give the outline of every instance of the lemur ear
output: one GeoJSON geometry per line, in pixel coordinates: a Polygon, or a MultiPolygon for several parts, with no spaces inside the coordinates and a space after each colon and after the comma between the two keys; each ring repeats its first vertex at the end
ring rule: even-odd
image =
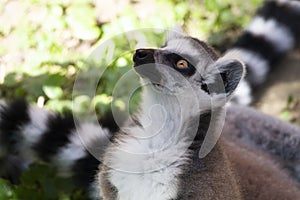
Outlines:
{"type": "Polygon", "coordinates": [[[238,60],[234,59],[228,59],[224,57],[217,60],[216,65],[220,75],[219,78],[221,78],[223,82],[225,91],[227,97],[231,95],[234,92],[242,78],[244,77],[245,69],[245,67],[243,63],[238,60]]]}

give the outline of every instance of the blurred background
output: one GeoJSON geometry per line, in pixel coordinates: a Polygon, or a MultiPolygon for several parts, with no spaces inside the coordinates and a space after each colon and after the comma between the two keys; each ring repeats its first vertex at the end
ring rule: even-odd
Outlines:
{"type": "MultiPolygon", "coordinates": [[[[10,99],[18,97],[25,97],[28,101],[37,103],[50,109],[60,111],[64,109],[72,109],[72,93],[74,81],[79,70],[89,67],[97,67],[99,70],[109,64],[107,71],[101,78],[95,99],[91,99],[81,95],[74,98],[74,103],[79,106],[73,112],[85,112],[92,101],[96,106],[99,117],[105,114],[112,100],[111,96],[114,85],[121,75],[132,67],[132,52],[126,52],[128,43],[126,38],[114,38],[114,52],[119,58],[111,63],[104,61],[96,66],[86,61],[95,47],[105,41],[127,31],[145,28],[158,28],[163,29],[181,26],[186,33],[207,41],[219,51],[223,51],[232,43],[239,33],[243,25],[248,23],[257,7],[262,0],[236,1],[228,0],[181,1],[171,0],[145,0],[141,1],[117,0],[54,0],[50,1],[44,0],[31,0],[9,1],[1,0],[0,7],[0,53],[1,57],[0,64],[0,95],[2,99],[10,99]]],[[[143,33],[146,39],[153,45],[159,46],[163,44],[163,33],[148,32],[143,33]]],[[[121,101],[116,101],[118,105],[122,107],[121,101]]]]}
{"type": "MultiPolygon", "coordinates": [[[[0,0],[0,99],[26,98],[29,102],[60,112],[70,110],[79,115],[96,109],[97,116],[104,121],[111,108],[111,102],[118,110],[126,110],[126,105],[122,98],[122,94],[115,99],[111,98],[115,84],[123,74],[132,68],[132,51],[128,51],[128,38],[114,37],[128,31],[147,28],[166,29],[179,26],[188,34],[206,41],[211,45],[221,54],[232,44],[252,17],[262,0],[235,1],[231,0],[189,0],[185,1],[175,0],[50,0],[0,0]],[[73,86],[79,71],[88,69],[93,68],[100,71],[106,69],[99,81],[95,96],[81,95],[73,92],[73,86]],[[99,62],[92,62],[87,59],[95,48],[103,42],[112,38],[113,44],[113,53],[118,56],[113,62],[109,62],[104,59],[99,62]]],[[[30,168],[22,177],[21,184],[17,186],[0,179],[0,199],[87,199],[84,195],[65,180],[57,178],[53,179],[53,170],[50,166],[38,165],[30,168]]],[[[299,62],[299,53],[294,53],[287,63],[294,66],[290,75],[280,71],[272,77],[263,89],[256,92],[258,101],[253,105],[266,112],[297,124],[300,117],[299,94],[299,81],[294,84],[294,78],[299,79],[300,75],[297,66],[299,62]],[[269,90],[278,80],[278,73],[284,78],[292,76],[292,80],[284,87],[285,81],[281,81],[273,90],[269,90]],[[292,90],[287,90],[292,83],[292,90]]],[[[164,40],[163,32],[140,31],[143,37],[152,45],[159,46],[163,44],[164,40]]],[[[136,110],[139,100],[138,93],[132,100],[132,111],[136,110]]],[[[124,84],[124,95],[128,86],[124,84]]]]}

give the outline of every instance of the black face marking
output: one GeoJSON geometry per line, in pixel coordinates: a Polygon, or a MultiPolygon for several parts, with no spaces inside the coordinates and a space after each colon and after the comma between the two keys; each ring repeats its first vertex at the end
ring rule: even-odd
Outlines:
{"type": "Polygon", "coordinates": [[[203,91],[204,91],[208,94],[210,94],[210,92],[208,86],[204,81],[202,78],[201,80],[197,80],[198,83],[203,91]]]}
{"type": "Polygon", "coordinates": [[[185,76],[189,76],[193,75],[196,71],[195,67],[185,58],[175,53],[168,53],[163,55],[165,56],[165,57],[169,62],[171,66],[172,67],[179,72],[185,76]],[[177,62],[181,60],[185,60],[188,64],[188,67],[184,68],[178,68],[177,66],[177,62]]]}
{"type": "Polygon", "coordinates": [[[133,62],[134,60],[135,66],[136,66],[144,64],[154,63],[154,54],[155,50],[153,49],[137,49],[133,57],[133,62]]]}
{"type": "Polygon", "coordinates": [[[159,83],[161,79],[160,73],[156,69],[154,56],[156,49],[137,49],[133,57],[134,64],[134,68],[135,70],[140,76],[144,78],[148,78],[152,83],[159,83]]]}
{"type": "Polygon", "coordinates": [[[201,85],[201,89],[207,93],[210,94],[208,87],[206,83],[202,83],[201,85]]]}
{"type": "Polygon", "coordinates": [[[157,71],[156,67],[158,67],[154,64],[160,64],[165,65],[171,67],[185,76],[192,76],[196,71],[195,67],[189,61],[190,59],[184,57],[186,56],[181,56],[175,53],[170,52],[165,50],[153,49],[137,49],[133,57],[134,64],[135,70],[141,77],[145,77],[149,79],[154,83],[159,83],[159,82],[161,78],[159,71],[157,71]],[[183,60],[187,62],[188,66],[184,68],[180,68],[177,66],[177,62],[181,60],[183,60]],[[154,56],[160,57],[159,61],[158,63],[154,56]]]}

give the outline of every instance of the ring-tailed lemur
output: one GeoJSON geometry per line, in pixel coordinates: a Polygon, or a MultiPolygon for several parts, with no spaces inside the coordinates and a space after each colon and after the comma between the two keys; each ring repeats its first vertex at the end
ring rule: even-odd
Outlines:
{"type": "Polygon", "coordinates": [[[263,153],[246,147],[227,137],[221,139],[206,157],[200,158],[199,153],[206,142],[205,138],[210,136],[215,139],[222,128],[222,119],[225,103],[238,85],[244,74],[244,67],[242,63],[234,58],[235,54],[229,53],[219,59],[212,49],[203,42],[191,37],[178,36],[168,41],[164,47],[156,49],[138,49],[134,55],[135,69],[140,76],[143,84],[143,99],[138,117],[136,117],[137,124],[129,124],[115,135],[113,143],[108,146],[104,156],[104,161],[99,174],[99,180],[101,191],[101,196],[105,199],[136,200],[140,199],[159,200],[165,200],[178,199],[182,200],[219,199],[294,199],[300,198],[300,192],[294,181],[267,156],[263,153]]]}
{"type": "MultiPolygon", "coordinates": [[[[124,145],[132,152],[151,152],[151,148],[163,147],[164,142],[171,140],[167,147],[174,147],[175,151],[165,151],[164,157],[153,152],[153,156],[146,160],[131,160],[121,156],[114,160],[110,155],[119,153],[111,150],[115,146],[110,146],[106,154],[106,162],[116,161],[115,165],[124,162],[132,162],[132,165],[118,165],[114,169],[125,168],[132,171],[136,169],[140,172],[158,167],[167,167],[161,168],[152,175],[147,174],[135,177],[136,174],[126,174],[122,177],[122,172],[113,173],[117,178],[109,177],[110,172],[104,164],[100,177],[102,195],[107,196],[122,194],[120,199],[133,199],[141,197],[145,199],[170,197],[176,199],[196,199],[201,197],[227,199],[255,198],[268,199],[295,199],[299,192],[293,183],[284,172],[265,155],[251,146],[245,147],[240,143],[224,138],[207,157],[200,161],[197,153],[209,124],[210,116],[209,98],[219,96],[213,94],[213,89],[220,91],[224,90],[231,94],[242,74],[240,63],[230,59],[230,55],[235,55],[245,62],[251,74],[256,74],[256,61],[261,67],[269,66],[277,55],[282,55],[295,45],[296,37],[299,32],[299,1],[268,1],[258,13],[261,18],[255,18],[252,24],[238,41],[235,46],[239,51],[232,49],[228,51],[224,58],[216,61],[217,57],[212,50],[204,43],[188,37],[169,41],[164,49],[174,53],[165,64],[169,65],[181,55],[184,59],[178,63],[177,69],[169,73],[170,68],[163,66],[157,70],[149,72],[158,91],[168,93],[172,97],[172,90],[187,84],[187,91],[183,90],[181,95],[192,89],[192,96],[181,96],[180,101],[174,104],[185,107],[181,122],[176,119],[175,113],[180,111],[168,98],[164,98],[167,102],[163,102],[161,98],[168,95],[146,92],[151,92],[152,88],[148,85],[149,90],[144,91],[142,108],[157,100],[167,107],[161,110],[160,107],[154,106],[149,114],[154,122],[161,123],[161,114],[167,118],[174,114],[164,127],[145,127],[151,130],[172,132],[172,135],[158,135],[151,140],[142,140],[144,120],[145,113],[140,114],[138,120],[141,125],[131,124],[127,126],[129,133],[137,132],[138,139],[132,138],[134,145],[127,147],[129,135],[118,134],[115,139],[115,143],[124,139],[124,145]],[[192,126],[187,125],[193,121],[184,121],[193,118],[198,125],[198,116],[204,110],[209,112],[200,117],[199,128],[194,141],[187,137],[185,143],[177,139],[175,133],[179,133],[179,139],[184,136],[177,131],[182,128],[189,133],[192,126]],[[214,76],[219,73],[216,68],[229,72],[221,74],[219,78],[226,82],[225,88],[214,88],[215,81],[214,76]],[[271,37],[262,30],[255,30],[255,24],[262,24],[275,34],[271,37]],[[184,68],[190,63],[197,62],[198,56],[205,56],[197,66],[191,66],[191,71],[184,68]],[[157,81],[167,75],[170,85],[157,81]],[[257,46],[248,45],[246,38],[250,38],[257,46]],[[258,46],[264,46],[264,51],[257,50],[258,46]],[[159,163],[153,162],[157,158],[162,158],[159,163]],[[155,186],[151,183],[157,183],[155,191],[151,190],[155,186]],[[206,182],[199,187],[196,183],[204,183],[201,180],[206,182]],[[202,66],[210,66],[205,71],[202,66]],[[284,28],[276,29],[275,25],[284,28]],[[234,68],[228,70],[228,65],[234,68]],[[185,153],[191,153],[187,158],[185,153]],[[288,42],[282,44],[283,39],[288,42]],[[264,52],[271,52],[267,56],[264,52]],[[188,147],[187,152],[182,150],[188,147]],[[254,184],[251,188],[248,183],[254,184]],[[150,74],[155,72],[155,77],[150,74]],[[117,179],[120,174],[122,179],[117,179]],[[202,109],[197,110],[197,106],[202,109]]],[[[89,124],[82,124],[77,129],[71,116],[63,116],[30,106],[21,100],[2,105],[0,111],[0,173],[15,179],[17,174],[14,169],[23,170],[27,165],[36,160],[42,160],[54,164],[63,176],[73,175],[80,185],[89,189],[94,185],[94,177],[98,172],[99,161],[86,150],[80,139],[85,138],[85,144],[104,150],[107,144],[106,140],[108,133],[97,125],[89,124]]],[[[266,152],[279,151],[278,155],[291,163],[295,169],[299,168],[299,162],[287,156],[286,150],[295,140],[281,142],[265,134],[264,140],[274,142],[271,148],[266,146],[266,152]]],[[[274,131],[284,135],[292,133],[281,131],[282,125],[274,126],[274,131]]],[[[222,107],[225,101],[216,99],[217,107],[222,107]]],[[[265,128],[270,121],[266,120],[257,130],[265,128]]],[[[255,84],[252,79],[250,74],[247,83],[255,84]]],[[[253,121],[257,119],[255,115],[248,115],[253,121]]],[[[255,136],[245,142],[257,141],[255,136]]],[[[259,142],[255,142],[255,147],[260,147],[259,142]]],[[[233,120],[244,120],[236,116],[233,120]]],[[[243,127],[238,127],[244,134],[243,127]]],[[[248,130],[251,135],[255,130],[248,130]]],[[[102,151],[97,155],[101,157],[102,151]]],[[[163,62],[158,58],[158,63],[163,62]]],[[[297,149],[297,145],[292,146],[297,149]]]]}

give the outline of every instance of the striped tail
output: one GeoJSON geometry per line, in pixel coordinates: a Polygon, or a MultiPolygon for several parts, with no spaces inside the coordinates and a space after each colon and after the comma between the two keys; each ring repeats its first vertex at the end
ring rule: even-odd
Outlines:
{"type": "Polygon", "coordinates": [[[13,181],[17,181],[22,171],[27,168],[29,164],[38,161],[46,162],[56,167],[58,171],[58,175],[66,177],[72,177],[77,185],[86,191],[90,190],[93,186],[100,162],[100,161],[94,157],[100,158],[108,142],[109,133],[98,125],[90,123],[77,124],[72,115],[68,115],[62,116],[56,113],[50,112],[34,106],[28,105],[24,100],[18,100],[10,103],[1,105],[0,110],[0,175],[9,178],[13,181]]]}
{"type": "Polygon", "coordinates": [[[252,100],[251,91],[256,87],[265,82],[268,74],[273,67],[279,61],[291,50],[296,47],[297,43],[299,44],[300,35],[300,1],[294,0],[273,0],[271,1],[266,1],[258,11],[256,15],[250,24],[232,47],[226,52],[237,54],[246,65],[247,70],[247,74],[245,79],[237,90],[233,101],[240,104],[246,105],[250,104],[252,100]]]}

